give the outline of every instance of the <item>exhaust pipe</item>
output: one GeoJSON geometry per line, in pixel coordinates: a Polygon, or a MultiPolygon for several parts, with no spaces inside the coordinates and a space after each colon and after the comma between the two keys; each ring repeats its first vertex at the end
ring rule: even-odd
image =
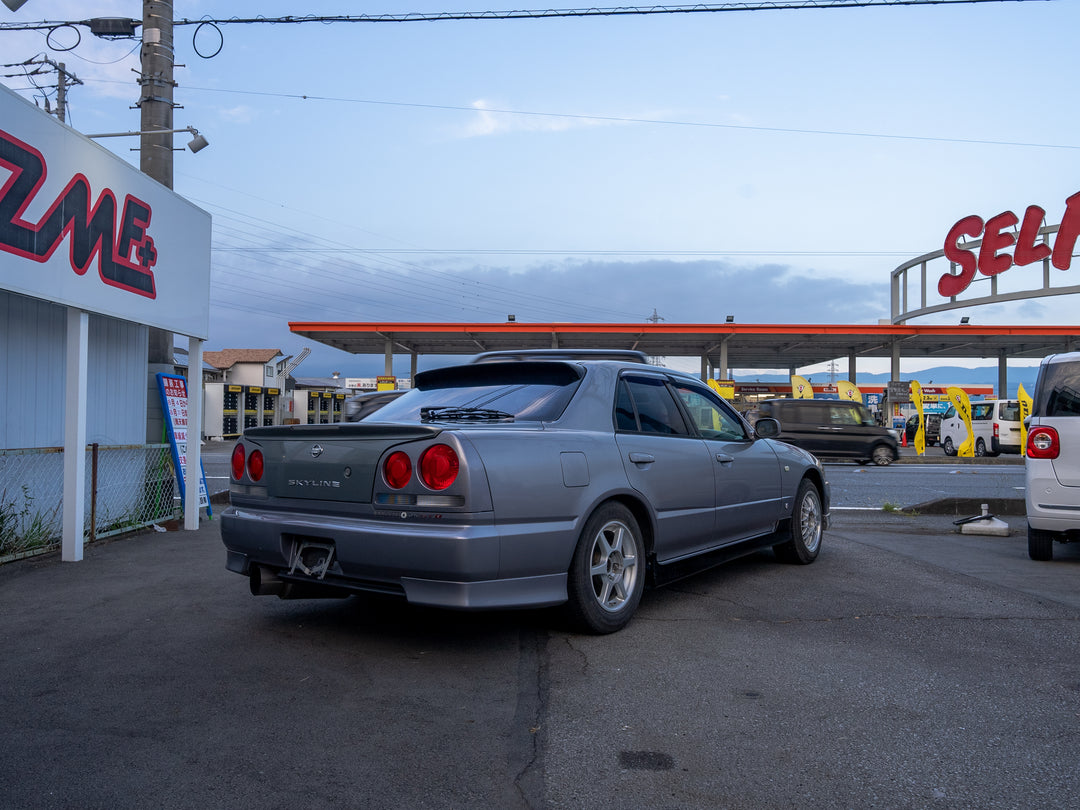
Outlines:
{"type": "Polygon", "coordinates": [[[279,578],[273,570],[265,566],[252,566],[249,576],[249,586],[251,594],[256,596],[267,595],[275,595],[282,599],[345,598],[352,594],[346,589],[329,586],[285,581],[279,578]]]}
{"type": "Polygon", "coordinates": [[[264,566],[253,566],[249,575],[249,586],[251,594],[256,596],[265,595],[281,595],[284,591],[286,584],[270,569],[264,566]]]}

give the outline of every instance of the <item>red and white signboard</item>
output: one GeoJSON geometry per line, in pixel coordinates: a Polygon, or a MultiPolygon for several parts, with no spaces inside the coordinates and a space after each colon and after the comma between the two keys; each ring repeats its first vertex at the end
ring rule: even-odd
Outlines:
{"type": "Polygon", "coordinates": [[[0,85],[0,289],[205,340],[208,336],[211,227],[211,216],[91,140],[79,134],[0,85]]]}
{"type": "MultiPolygon", "coordinates": [[[[189,424],[187,384],[183,377],[161,374],[157,374],[164,416],[175,467],[178,475],[182,502],[186,504],[186,482],[188,428],[189,424]]],[[[204,471],[199,469],[198,506],[210,509],[204,471]]]]}

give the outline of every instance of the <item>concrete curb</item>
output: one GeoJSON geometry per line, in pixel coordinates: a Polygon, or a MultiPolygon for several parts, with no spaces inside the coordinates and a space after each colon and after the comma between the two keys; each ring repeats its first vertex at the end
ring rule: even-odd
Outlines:
{"type": "Polygon", "coordinates": [[[982,504],[987,504],[991,515],[1022,516],[1026,515],[1026,504],[1023,498],[988,498],[984,499],[968,498],[944,498],[905,507],[900,511],[907,513],[914,513],[930,515],[942,515],[960,517],[968,517],[980,515],[982,511],[982,504]]]}

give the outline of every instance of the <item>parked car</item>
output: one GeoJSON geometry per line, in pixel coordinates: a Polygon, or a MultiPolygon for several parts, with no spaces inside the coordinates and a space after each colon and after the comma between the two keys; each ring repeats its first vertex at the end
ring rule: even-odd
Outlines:
{"type": "MultiPolygon", "coordinates": [[[[942,416],[937,413],[924,413],[924,438],[926,446],[934,446],[940,441],[940,428],[942,416]]],[[[905,433],[908,444],[912,444],[918,429],[918,414],[908,417],[905,427],[905,433]]]]}
{"type": "Polygon", "coordinates": [[[231,459],[230,505],[220,518],[228,569],[249,578],[251,592],[288,598],[340,596],[367,591],[398,595],[413,603],[463,609],[536,607],[564,604],[579,627],[598,634],[618,630],[632,618],[646,583],[658,585],[761,548],[772,547],[779,560],[807,565],[818,556],[829,517],[829,490],[822,467],[812,455],[775,439],[780,427],[774,420],[760,419],[756,433],[724,399],[692,376],[627,360],[548,360],[534,357],[434,369],[416,375],[415,387],[360,423],[250,428],[236,444],[231,459]]]}
{"type": "Polygon", "coordinates": [[[345,421],[359,421],[367,417],[398,397],[405,393],[406,389],[367,392],[346,399],[344,406],[345,421]]]}
{"type": "Polygon", "coordinates": [[[878,425],[869,410],[862,404],[845,400],[805,399],[775,399],[759,402],[758,407],[760,417],[775,418],[780,424],[779,439],[808,451],[816,456],[853,458],[860,461],[872,461],[878,465],[888,465],[899,457],[897,436],[887,428],[878,425]]]}
{"type": "MultiPolygon", "coordinates": [[[[1002,453],[1021,454],[1021,428],[1019,402],[1015,400],[987,400],[971,403],[971,418],[974,436],[974,456],[996,456],[1002,453]]],[[[942,447],[946,455],[955,456],[959,448],[967,439],[967,429],[954,406],[950,406],[941,419],[940,436],[942,447]]]]}
{"type": "Polygon", "coordinates": [[[1035,560],[1052,560],[1054,542],[1074,542],[1080,540],[1080,352],[1048,356],[1041,363],[1033,395],[1032,413],[1028,425],[1025,466],[1026,480],[1026,504],[1029,556],[1035,560]]]}

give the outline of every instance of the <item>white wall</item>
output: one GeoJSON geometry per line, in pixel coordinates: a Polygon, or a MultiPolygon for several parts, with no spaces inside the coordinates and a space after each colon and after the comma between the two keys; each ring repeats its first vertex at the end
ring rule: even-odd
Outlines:
{"type": "MultiPolygon", "coordinates": [[[[12,449],[62,446],[64,421],[65,309],[58,305],[0,290],[0,449],[12,449]]],[[[147,403],[147,327],[92,313],[89,319],[87,442],[106,445],[144,444],[147,403]]]]}

